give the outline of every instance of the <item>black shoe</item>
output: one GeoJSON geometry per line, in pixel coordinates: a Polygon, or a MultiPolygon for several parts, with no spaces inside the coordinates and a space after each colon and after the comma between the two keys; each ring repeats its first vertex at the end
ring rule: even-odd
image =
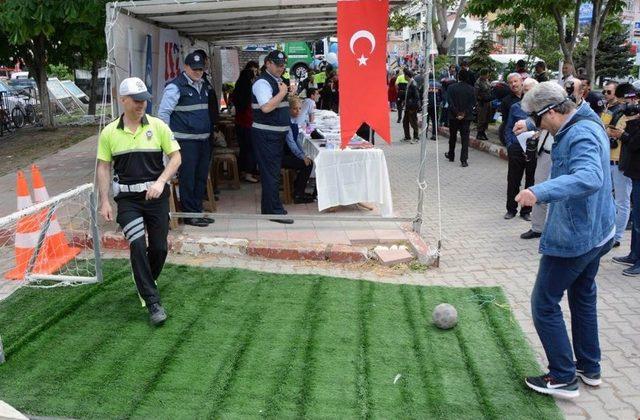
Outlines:
{"type": "Polygon", "coordinates": [[[620,246],[621,245],[620,241],[614,241],[613,246],[612,244],[612,248],[616,248],[620,246]]]}
{"type": "Polygon", "coordinates": [[[155,326],[158,326],[163,324],[167,318],[167,315],[163,307],[158,302],[149,306],[148,309],[150,318],[150,322],[155,326]]]}
{"type": "Polygon", "coordinates": [[[199,227],[205,227],[209,225],[209,223],[205,221],[201,218],[185,218],[184,220],[184,224],[199,227]]]}
{"type": "Polygon", "coordinates": [[[468,163],[466,161],[462,161],[464,162],[461,162],[461,167],[468,167],[468,163]]]}
{"type": "Polygon", "coordinates": [[[445,152],[445,156],[450,162],[454,162],[455,158],[454,156],[449,154],[449,152],[445,152]]]}
{"type": "Polygon", "coordinates": [[[403,142],[409,142],[412,140],[409,138],[404,138],[400,140],[403,142]]]}
{"type": "Polygon", "coordinates": [[[531,221],[531,216],[528,212],[527,214],[521,214],[520,217],[526,221],[531,221]]]}
{"type": "Polygon", "coordinates": [[[614,257],[612,258],[612,262],[623,265],[632,266],[638,261],[636,258],[632,258],[629,254],[628,256],[614,257]]]}
{"type": "Polygon", "coordinates": [[[211,224],[215,222],[215,220],[211,218],[207,217],[203,217],[202,220],[209,224],[211,224]]]}
{"type": "Polygon", "coordinates": [[[541,237],[541,233],[540,232],[536,232],[530,229],[526,232],[520,235],[520,238],[523,239],[530,239],[539,238],[541,237]]]}
{"type": "Polygon", "coordinates": [[[488,138],[484,132],[480,132],[476,135],[476,139],[481,140],[488,140],[488,138]]]}
{"type": "Polygon", "coordinates": [[[539,393],[549,395],[556,396],[560,398],[575,398],[579,396],[579,388],[578,379],[576,376],[570,383],[562,383],[558,382],[553,378],[549,374],[535,377],[527,377],[525,380],[526,385],[530,388],[539,393]]]}
{"type": "Polygon", "coordinates": [[[513,219],[516,215],[516,213],[508,212],[506,214],[505,212],[504,219],[508,220],[511,219],[513,219]]]}
{"type": "Polygon", "coordinates": [[[587,373],[582,370],[578,369],[576,371],[578,377],[586,384],[593,387],[596,387],[602,384],[601,375],[600,373],[587,373]]]}
{"type": "Polygon", "coordinates": [[[311,197],[304,195],[306,196],[295,196],[293,200],[294,202],[294,204],[302,204],[313,203],[314,201],[313,197],[311,197]]]}
{"type": "Polygon", "coordinates": [[[269,219],[270,221],[282,224],[293,224],[294,222],[294,220],[290,219],[269,219]]]}
{"type": "Polygon", "coordinates": [[[637,262],[637,263],[630,267],[623,270],[622,273],[625,276],[631,277],[635,277],[640,276],[640,262],[637,262]]]}
{"type": "Polygon", "coordinates": [[[433,134],[430,138],[430,140],[436,141],[434,140],[436,140],[436,136],[434,135],[433,134]]]}

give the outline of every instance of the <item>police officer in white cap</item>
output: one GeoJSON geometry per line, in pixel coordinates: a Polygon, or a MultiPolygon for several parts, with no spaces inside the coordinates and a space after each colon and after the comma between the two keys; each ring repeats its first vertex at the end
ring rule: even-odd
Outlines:
{"type": "MultiPolygon", "coordinates": [[[[183,211],[191,213],[203,213],[202,203],[204,198],[209,168],[211,149],[209,138],[213,128],[209,108],[209,97],[211,90],[209,82],[203,78],[206,57],[197,52],[192,52],[185,57],[184,72],[166,85],[158,111],[158,117],[169,125],[181,147],[182,158],[183,162],[178,176],[180,189],[180,202],[183,211]]],[[[195,226],[204,227],[213,222],[211,218],[186,218],[183,223],[195,226]]]]}
{"type": "Polygon", "coordinates": [[[97,157],[97,178],[100,200],[100,214],[108,221],[114,220],[113,210],[109,201],[109,189],[111,180],[117,205],[116,219],[129,243],[131,267],[138,292],[148,308],[152,324],[159,325],[166,321],[166,313],[160,302],[156,281],[162,270],[168,251],[167,239],[169,224],[169,181],[180,167],[181,161],[180,148],[168,126],[159,119],[145,114],[147,101],[152,97],[141,79],[134,77],[123,80],[119,88],[120,101],[124,112],[119,118],[106,126],[100,134],[97,157]],[[166,153],[169,157],[168,165],[164,166],[163,157],[166,153]],[[113,164],[114,178],[110,171],[113,164]]]}

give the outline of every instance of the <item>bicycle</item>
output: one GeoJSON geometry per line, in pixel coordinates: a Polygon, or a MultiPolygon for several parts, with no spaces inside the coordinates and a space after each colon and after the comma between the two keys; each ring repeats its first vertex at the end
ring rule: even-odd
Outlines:
{"type": "Polygon", "coordinates": [[[20,106],[15,106],[11,112],[11,119],[15,128],[22,128],[25,124],[25,111],[22,110],[20,106]]]}
{"type": "Polygon", "coordinates": [[[14,131],[13,122],[10,115],[9,114],[4,108],[0,108],[0,136],[3,136],[5,131],[9,132],[10,133],[14,131]]]}

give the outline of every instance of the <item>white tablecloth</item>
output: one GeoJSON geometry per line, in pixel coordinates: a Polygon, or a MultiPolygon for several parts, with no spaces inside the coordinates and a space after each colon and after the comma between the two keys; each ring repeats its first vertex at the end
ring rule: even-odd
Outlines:
{"type": "Polygon", "coordinates": [[[306,138],[304,144],[305,153],[314,159],[316,182],[318,193],[318,207],[320,211],[339,205],[348,205],[361,202],[366,203],[378,203],[382,217],[393,217],[393,205],[387,166],[383,151],[379,149],[329,150],[319,146],[319,142],[306,138]]]}

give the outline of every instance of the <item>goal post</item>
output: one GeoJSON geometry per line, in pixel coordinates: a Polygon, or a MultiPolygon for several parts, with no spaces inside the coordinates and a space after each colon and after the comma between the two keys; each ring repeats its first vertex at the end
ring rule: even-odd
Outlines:
{"type": "Polygon", "coordinates": [[[22,281],[26,286],[51,287],[94,283],[102,281],[100,242],[97,214],[97,201],[93,183],[88,183],[4,217],[0,218],[0,272],[3,280],[22,281]]]}

